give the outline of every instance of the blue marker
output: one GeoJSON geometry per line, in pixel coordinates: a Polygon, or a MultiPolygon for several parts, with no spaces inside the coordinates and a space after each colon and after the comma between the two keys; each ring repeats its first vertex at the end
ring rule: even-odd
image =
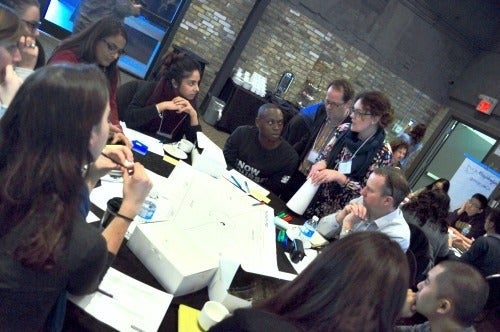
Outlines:
{"type": "Polygon", "coordinates": [[[232,180],[233,180],[235,185],[240,189],[244,191],[241,185],[240,184],[232,174],[231,176],[232,180]]]}
{"type": "Polygon", "coordinates": [[[250,191],[247,181],[245,180],[244,182],[247,192],[250,193],[250,191]]]}

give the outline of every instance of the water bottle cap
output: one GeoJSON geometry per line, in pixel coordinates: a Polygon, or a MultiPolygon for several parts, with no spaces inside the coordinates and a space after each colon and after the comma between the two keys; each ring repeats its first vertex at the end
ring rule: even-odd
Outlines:
{"type": "Polygon", "coordinates": [[[312,220],[317,221],[319,221],[319,217],[315,216],[314,217],[313,215],[312,220]]]}

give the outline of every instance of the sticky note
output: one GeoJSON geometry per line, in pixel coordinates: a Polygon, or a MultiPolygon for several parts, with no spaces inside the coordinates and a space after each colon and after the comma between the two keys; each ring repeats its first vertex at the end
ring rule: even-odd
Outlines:
{"type": "Polygon", "coordinates": [[[178,164],[179,160],[173,158],[168,155],[164,155],[163,160],[175,166],[176,165],[178,164]]]}
{"type": "Polygon", "coordinates": [[[270,200],[267,196],[265,196],[257,190],[251,188],[250,193],[252,196],[258,200],[263,202],[267,204],[271,201],[270,200]]]}

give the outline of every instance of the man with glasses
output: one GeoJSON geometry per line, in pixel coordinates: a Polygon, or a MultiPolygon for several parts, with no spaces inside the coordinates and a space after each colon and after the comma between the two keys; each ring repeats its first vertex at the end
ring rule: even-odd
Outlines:
{"type": "MultiPolygon", "coordinates": [[[[235,129],[226,142],[223,150],[224,156],[228,165],[257,183],[261,184],[274,193],[279,194],[288,181],[291,175],[297,167],[298,159],[297,154],[290,144],[285,141],[280,137],[283,127],[283,113],[276,105],[268,103],[263,105],[259,108],[257,117],[255,121],[255,126],[241,126],[235,129]]],[[[240,184],[245,192],[249,190],[244,184],[240,184]]]]}
{"type": "Polygon", "coordinates": [[[456,229],[468,238],[477,238],[485,234],[484,226],[486,217],[486,210],[488,201],[486,197],[480,193],[476,193],[471,198],[464,202],[460,208],[448,214],[448,224],[456,229]],[[467,231],[463,232],[465,228],[467,231]]]}
{"type": "Polygon", "coordinates": [[[307,107],[291,119],[284,131],[283,138],[289,142],[295,149],[299,155],[299,166],[297,171],[293,175],[288,187],[288,197],[283,196],[282,199],[289,199],[305,181],[311,167],[320,153],[321,153],[333,136],[338,125],[350,121],[349,114],[350,106],[350,102],[354,94],[354,90],[351,84],[346,80],[340,79],[333,81],[329,84],[325,98],[323,102],[307,107]],[[312,124],[308,125],[307,118],[313,118],[312,124]]]}
{"type": "Polygon", "coordinates": [[[398,206],[410,192],[406,178],[400,169],[389,167],[382,167],[374,170],[367,180],[366,185],[361,191],[361,196],[353,200],[341,210],[320,219],[317,231],[327,238],[341,238],[351,232],[366,231],[378,231],[384,233],[400,245],[402,249],[406,252],[409,246],[410,240],[410,230],[408,225],[404,218],[402,213],[398,206]]]}

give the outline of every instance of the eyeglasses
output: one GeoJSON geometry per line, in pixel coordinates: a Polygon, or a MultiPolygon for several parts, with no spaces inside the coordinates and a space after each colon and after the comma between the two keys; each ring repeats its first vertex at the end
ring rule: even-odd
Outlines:
{"type": "Polygon", "coordinates": [[[363,112],[362,110],[351,108],[351,115],[354,117],[360,117],[367,116],[371,116],[372,114],[368,112],[363,112]]]}
{"type": "Polygon", "coordinates": [[[325,99],[324,102],[326,106],[331,106],[337,108],[338,108],[344,105],[346,103],[339,103],[332,101],[327,100],[329,99],[325,99]]]}
{"type": "Polygon", "coordinates": [[[110,52],[114,54],[114,53],[118,54],[118,56],[125,54],[125,50],[124,49],[120,49],[114,44],[107,41],[103,38],[102,41],[106,44],[109,51],[110,52]]]}
{"type": "Polygon", "coordinates": [[[32,21],[22,20],[29,28],[32,32],[36,32],[34,31],[38,30],[41,25],[41,21],[32,21]]]}

